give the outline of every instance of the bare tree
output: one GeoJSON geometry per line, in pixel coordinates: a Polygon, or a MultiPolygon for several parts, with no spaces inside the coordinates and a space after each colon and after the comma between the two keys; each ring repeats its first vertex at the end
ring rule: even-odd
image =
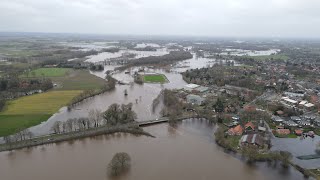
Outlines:
{"type": "Polygon", "coordinates": [[[131,160],[130,155],[124,152],[119,152],[121,153],[116,153],[113,157],[108,166],[108,174],[112,176],[116,176],[129,170],[131,165],[131,160]]]}
{"type": "Polygon", "coordinates": [[[74,121],[74,119],[69,119],[65,122],[66,124],[66,131],[70,132],[73,131],[74,121]]]}
{"type": "Polygon", "coordinates": [[[93,124],[93,127],[99,127],[103,116],[102,115],[101,111],[99,110],[95,110],[93,109],[89,111],[89,113],[88,117],[91,124],[93,124]]]}
{"type": "Polygon", "coordinates": [[[67,123],[65,122],[60,123],[62,124],[62,131],[63,133],[67,132],[67,123]]]}
{"type": "Polygon", "coordinates": [[[60,128],[61,122],[59,121],[55,121],[57,122],[54,122],[53,126],[51,128],[52,131],[55,131],[53,132],[57,134],[61,133],[60,128]]]}

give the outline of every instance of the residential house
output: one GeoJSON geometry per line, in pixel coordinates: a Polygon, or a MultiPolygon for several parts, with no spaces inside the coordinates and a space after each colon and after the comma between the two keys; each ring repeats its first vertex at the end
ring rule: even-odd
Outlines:
{"type": "Polygon", "coordinates": [[[246,123],[245,126],[244,126],[246,131],[254,131],[255,129],[255,128],[254,124],[250,121],[246,123]]]}
{"type": "Polygon", "coordinates": [[[289,121],[284,122],[287,126],[291,127],[295,127],[299,125],[293,121],[289,120],[289,121]]]}
{"type": "Polygon", "coordinates": [[[301,129],[296,129],[295,132],[296,135],[301,136],[303,132],[301,129]]]}
{"type": "Polygon", "coordinates": [[[242,129],[244,128],[240,125],[235,126],[237,127],[231,128],[226,132],[230,135],[234,135],[232,136],[238,135],[238,136],[243,134],[244,129],[242,129]]]}
{"type": "Polygon", "coordinates": [[[290,134],[290,130],[288,129],[277,129],[276,132],[277,134],[282,135],[289,135],[290,134]]]}
{"type": "Polygon", "coordinates": [[[258,134],[246,134],[248,135],[243,135],[240,140],[241,145],[254,145],[260,147],[262,147],[264,144],[263,138],[258,134]]]}
{"type": "Polygon", "coordinates": [[[284,121],[281,117],[277,116],[272,116],[272,120],[276,122],[280,123],[284,121]]]}

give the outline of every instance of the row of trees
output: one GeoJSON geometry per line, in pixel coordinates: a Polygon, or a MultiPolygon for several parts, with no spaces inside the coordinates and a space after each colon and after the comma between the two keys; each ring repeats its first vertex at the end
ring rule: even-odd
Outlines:
{"type": "Polygon", "coordinates": [[[99,126],[107,124],[105,123],[107,122],[103,119],[102,112],[99,110],[91,109],[88,114],[88,118],[73,118],[69,119],[66,121],[65,122],[57,121],[54,123],[51,129],[53,132],[57,134],[70,132],[74,131],[78,131],[85,130],[91,128],[99,127],[99,126]]]}
{"type": "Polygon", "coordinates": [[[143,57],[141,58],[128,61],[128,64],[125,65],[117,68],[114,70],[119,70],[121,71],[133,66],[152,65],[166,65],[171,64],[178,61],[189,59],[190,59],[194,56],[189,52],[185,51],[171,51],[170,53],[162,56],[155,56],[143,57]]]}
{"type": "Polygon", "coordinates": [[[33,138],[34,135],[33,134],[29,129],[24,129],[13,135],[5,136],[4,139],[5,143],[9,143],[8,144],[16,142],[21,141],[27,140],[33,138]]]}
{"type": "Polygon", "coordinates": [[[118,104],[114,104],[110,105],[108,109],[104,112],[102,112],[99,110],[93,109],[89,111],[88,116],[87,118],[76,118],[68,119],[68,120],[64,122],[58,121],[55,122],[51,128],[52,131],[57,134],[71,132],[76,131],[80,131],[92,128],[96,128],[105,125],[115,126],[117,125],[126,124],[134,121],[137,117],[136,113],[132,110],[132,103],[130,103],[126,105],[124,104],[120,105],[118,104]]]}

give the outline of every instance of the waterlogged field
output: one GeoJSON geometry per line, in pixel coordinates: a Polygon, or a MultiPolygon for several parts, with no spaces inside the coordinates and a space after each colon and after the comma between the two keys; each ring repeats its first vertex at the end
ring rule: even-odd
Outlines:
{"type": "Polygon", "coordinates": [[[62,107],[68,104],[75,96],[79,95],[83,91],[79,90],[71,90],[69,91],[54,91],[22,97],[11,101],[8,101],[4,109],[0,114],[0,136],[8,135],[16,132],[21,129],[30,127],[38,124],[42,122],[47,120],[50,116],[56,112],[62,107]]]}
{"type": "Polygon", "coordinates": [[[26,73],[28,74],[23,74],[22,77],[59,77],[64,76],[71,70],[68,68],[38,68],[40,69],[31,70],[33,71],[26,73]]]}
{"type": "Polygon", "coordinates": [[[142,76],[144,77],[144,82],[149,83],[147,82],[154,83],[165,83],[167,81],[167,77],[166,79],[165,75],[161,74],[157,74],[153,75],[146,75],[142,76]]]}

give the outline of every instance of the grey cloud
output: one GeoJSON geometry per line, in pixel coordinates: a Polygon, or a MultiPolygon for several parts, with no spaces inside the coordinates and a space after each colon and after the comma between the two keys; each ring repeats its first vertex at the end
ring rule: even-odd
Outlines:
{"type": "Polygon", "coordinates": [[[44,32],[63,32],[117,34],[153,34],[176,35],[223,36],[267,36],[320,37],[319,31],[320,29],[320,0],[160,0],[46,0],[0,0],[0,31],[21,31],[44,32]]]}

